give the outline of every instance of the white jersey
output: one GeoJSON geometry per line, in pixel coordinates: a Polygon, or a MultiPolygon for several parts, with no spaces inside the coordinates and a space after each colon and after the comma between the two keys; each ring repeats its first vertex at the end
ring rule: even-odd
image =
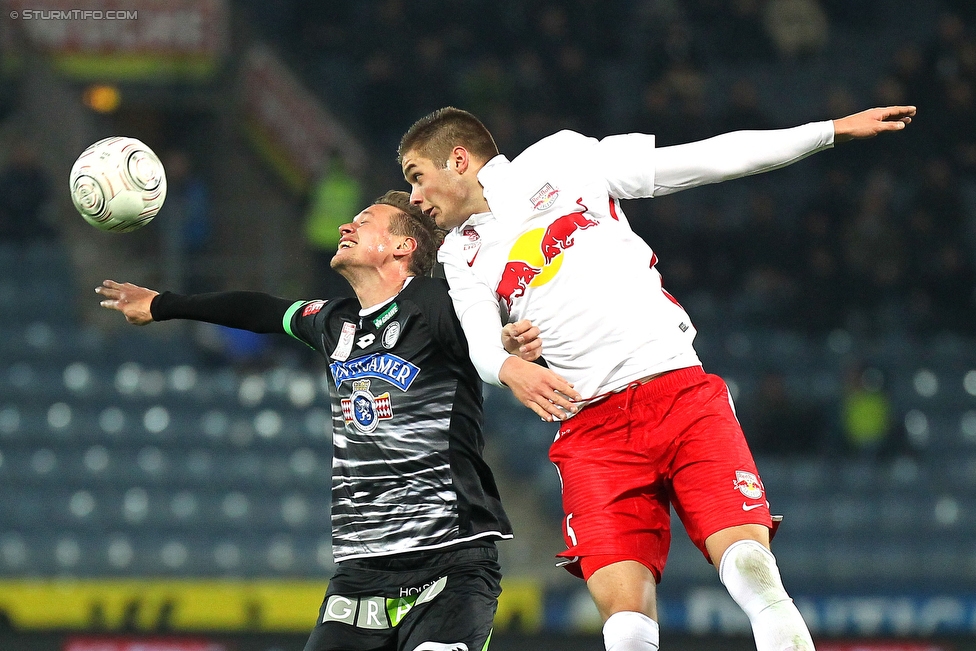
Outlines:
{"type": "Polygon", "coordinates": [[[477,173],[491,212],[474,215],[448,235],[438,254],[451,287],[451,296],[469,342],[471,357],[484,380],[499,384],[498,372],[507,355],[501,345],[501,323],[527,319],[540,328],[544,358],[551,369],[565,378],[586,398],[626,387],[629,383],[652,374],[700,364],[692,343],[697,332],[687,312],[664,290],[653,250],[632,231],[618,200],[654,196],[785,166],[834,143],[831,121],[778,131],[736,132],[691,144],[655,149],[653,136],[640,134],[618,135],[599,140],[564,130],[537,143],[510,162],[499,154],[477,173]]]}

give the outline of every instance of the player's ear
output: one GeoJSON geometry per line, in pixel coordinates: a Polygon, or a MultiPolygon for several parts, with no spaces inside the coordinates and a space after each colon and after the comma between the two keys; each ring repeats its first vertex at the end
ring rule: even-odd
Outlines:
{"type": "Polygon", "coordinates": [[[417,242],[414,238],[404,236],[394,248],[394,255],[400,257],[414,253],[417,248],[417,242]]]}
{"type": "Polygon", "coordinates": [[[449,169],[452,169],[459,174],[463,174],[468,169],[470,162],[470,155],[466,148],[461,146],[455,146],[452,150],[447,163],[449,169]]]}

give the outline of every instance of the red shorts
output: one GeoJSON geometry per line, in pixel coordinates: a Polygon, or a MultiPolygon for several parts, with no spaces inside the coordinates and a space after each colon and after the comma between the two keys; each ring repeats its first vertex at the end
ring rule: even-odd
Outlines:
{"type": "MultiPolygon", "coordinates": [[[[586,579],[578,563],[581,557],[603,556],[612,560],[632,559],[646,565],[660,582],[670,546],[670,506],[674,507],[692,541],[708,559],[704,539],[727,527],[749,524],[772,526],[764,489],[723,380],[695,366],[670,372],[641,385],[635,385],[583,410],[563,424],[550,450],[550,460],[556,465],[561,481],[564,513],[563,530],[567,550],[557,555],[565,559],[565,568],[586,579]]],[[[586,575],[603,566],[598,562],[586,563],[586,575]]]]}

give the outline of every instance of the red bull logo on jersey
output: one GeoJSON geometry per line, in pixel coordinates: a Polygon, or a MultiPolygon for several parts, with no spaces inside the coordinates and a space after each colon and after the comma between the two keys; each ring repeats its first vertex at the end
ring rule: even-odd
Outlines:
{"type": "Polygon", "coordinates": [[[758,477],[754,473],[739,470],[735,472],[734,488],[736,489],[746,497],[752,499],[758,499],[762,497],[764,493],[764,488],[758,477]]]}
{"type": "Polygon", "coordinates": [[[530,283],[542,272],[542,268],[534,267],[525,262],[520,261],[511,261],[506,264],[502,277],[496,289],[496,293],[506,304],[511,311],[513,299],[523,296],[530,283]]]}
{"type": "Polygon", "coordinates": [[[554,189],[550,183],[546,183],[541,189],[530,198],[534,210],[543,210],[552,206],[558,196],[558,190],[554,189]]]}
{"type": "Polygon", "coordinates": [[[529,287],[538,287],[550,281],[558,272],[562,263],[562,253],[574,245],[576,232],[595,226],[600,223],[586,215],[587,209],[581,198],[576,201],[581,209],[556,218],[547,227],[530,230],[519,237],[510,251],[508,262],[505,266],[495,292],[511,313],[514,299],[524,296],[529,287]]]}
{"type": "Polygon", "coordinates": [[[599,223],[585,216],[586,207],[579,198],[576,203],[582,207],[581,211],[571,212],[556,219],[545,231],[540,245],[546,264],[550,263],[566,249],[570,248],[573,244],[576,231],[595,226],[599,223]]]}

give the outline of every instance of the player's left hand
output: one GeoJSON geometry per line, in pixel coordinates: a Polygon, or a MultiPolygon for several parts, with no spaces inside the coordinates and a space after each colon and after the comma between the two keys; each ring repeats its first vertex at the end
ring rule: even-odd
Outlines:
{"type": "Polygon", "coordinates": [[[150,308],[153,298],[158,295],[158,292],[129,283],[121,283],[111,280],[104,280],[101,286],[95,288],[95,292],[105,297],[99,304],[103,307],[121,312],[129,323],[136,325],[145,325],[153,321],[150,308]]]}
{"type": "Polygon", "coordinates": [[[540,329],[527,320],[522,320],[514,323],[506,324],[502,329],[502,342],[507,352],[518,356],[526,361],[533,361],[541,357],[542,347],[542,342],[540,338],[540,329]]]}
{"type": "Polygon", "coordinates": [[[870,138],[887,131],[898,131],[908,127],[916,113],[916,106],[888,106],[890,107],[875,108],[864,111],[833,121],[835,133],[835,143],[858,139],[870,138]]]}
{"type": "Polygon", "coordinates": [[[569,382],[549,369],[523,360],[516,356],[510,356],[503,364],[499,371],[499,379],[508,387],[519,401],[547,422],[561,421],[577,413],[579,409],[578,404],[582,397],[569,382]]]}

